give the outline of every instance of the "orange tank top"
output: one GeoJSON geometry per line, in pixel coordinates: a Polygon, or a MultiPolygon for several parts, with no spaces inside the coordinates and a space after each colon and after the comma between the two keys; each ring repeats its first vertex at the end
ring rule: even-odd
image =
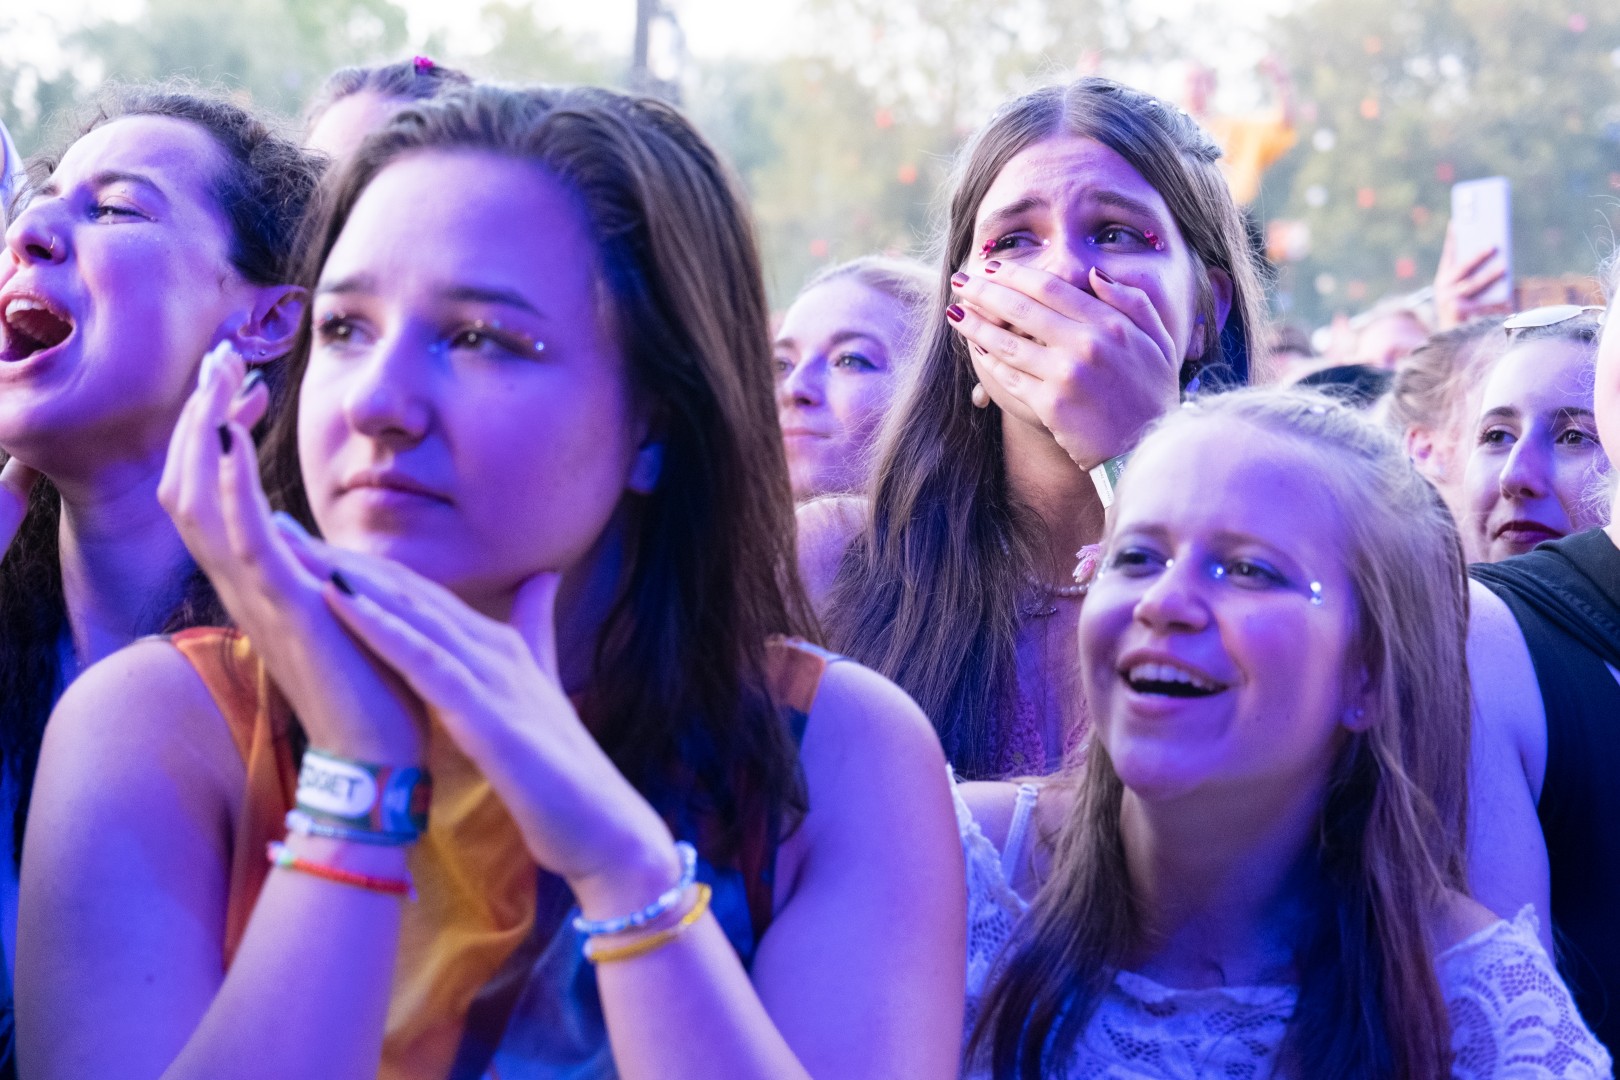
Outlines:
{"type": "MultiPolygon", "coordinates": [[[[541,873],[524,846],[519,830],[487,781],[436,723],[431,725],[427,758],[434,785],[428,829],[408,857],[419,900],[405,906],[379,1080],[437,1080],[463,1072],[469,1011],[534,932],[541,873]]],[[[223,714],[246,769],[244,802],[234,827],[224,957],[227,968],[233,959],[270,869],[265,854],[267,843],[285,837],[284,817],[294,803],[297,777],[290,710],[246,638],[229,629],[197,628],[173,634],[171,641],[197,670],[223,714]]],[[[801,734],[830,654],[794,639],[773,639],[767,654],[769,689],[796,737],[801,734]]],[[[756,851],[743,850],[738,880],[748,893],[735,906],[753,930],[748,952],[769,919],[776,836],[766,836],[756,851]]]]}

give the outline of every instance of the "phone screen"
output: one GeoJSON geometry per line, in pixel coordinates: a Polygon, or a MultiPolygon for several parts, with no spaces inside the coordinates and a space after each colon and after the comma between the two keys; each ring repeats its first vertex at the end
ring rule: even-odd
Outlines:
{"type": "Polygon", "coordinates": [[[1488,265],[1501,265],[1507,270],[1502,278],[1477,298],[1483,302],[1511,304],[1513,295],[1513,270],[1511,232],[1511,190],[1507,177],[1496,176],[1456,183],[1452,190],[1452,225],[1456,259],[1459,264],[1471,262],[1480,253],[1495,248],[1499,254],[1488,265]]]}

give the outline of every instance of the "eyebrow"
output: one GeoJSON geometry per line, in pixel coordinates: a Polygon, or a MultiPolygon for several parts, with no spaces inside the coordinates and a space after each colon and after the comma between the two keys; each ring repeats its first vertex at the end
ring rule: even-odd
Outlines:
{"type": "Polygon", "coordinates": [[[1485,411],[1480,418],[1481,424],[1493,420],[1512,420],[1520,418],[1520,412],[1515,406],[1498,406],[1485,411]]]}
{"type": "Polygon", "coordinates": [[[1046,208],[1050,205],[1047,200],[1038,196],[1031,195],[1022,197],[985,215],[976,231],[980,235],[997,231],[1008,221],[1016,218],[1032,210],[1046,208]]]}
{"type": "MultiPolygon", "coordinates": [[[[105,170],[92,175],[88,180],[89,187],[99,190],[120,183],[127,183],[139,186],[166,202],[167,198],[161,186],[149,177],[140,173],[118,170],[105,170]]],[[[45,197],[54,197],[60,194],[60,185],[53,179],[49,180],[38,189],[38,194],[45,197]]]]}
{"type": "MultiPolygon", "coordinates": [[[[1049,208],[1049,202],[1042,197],[1031,195],[1016,200],[985,215],[976,232],[981,235],[999,230],[1004,222],[1014,219],[1031,210],[1049,208]]],[[[1087,192],[1089,199],[1095,203],[1144,217],[1156,222],[1161,219],[1160,213],[1152,206],[1146,202],[1112,190],[1104,189],[1087,192]]]]}
{"type": "MultiPolygon", "coordinates": [[[[516,291],[491,286],[457,285],[445,290],[441,295],[451,301],[483,303],[509,307],[529,312],[537,317],[544,317],[534,305],[516,291]]],[[[334,281],[318,283],[315,295],[361,295],[372,294],[377,291],[377,279],[369,273],[361,272],[334,281]]]]}
{"type": "Polygon", "coordinates": [[[1556,420],[1571,420],[1586,419],[1595,420],[1595,413],[1593,409],[1584,407],[1563,407],[1554,411],[1553,416],[1556,420]]]}
{"type": "MultiPolygon", "coordinates": [[[[829,342],[829,347],[836,347],[855,340],[863,340],[876,345],[886,352],[887,348],[877,335],[865,331],[851,330],[836,334],[829,342]]],[[[797,347],[797,340],[790,336],[780,336],[773,341],[773,347],[797,347]]]]}

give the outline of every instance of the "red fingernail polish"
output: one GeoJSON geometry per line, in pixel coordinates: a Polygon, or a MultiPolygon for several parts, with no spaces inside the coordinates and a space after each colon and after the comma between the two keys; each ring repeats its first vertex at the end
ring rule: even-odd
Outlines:
{"type": "Polygon", "coordinates": [[[1113,278],[1109,276],[1106,272],[1099,267],[1092,267],[1093,271],[1100,279],[1109,284],[1116,284],[1113,278]]]}
{"type": "Polygon", "coordinates": [[[988,274],[994,274],[1001,266],[1001,262],[998,260],[991,260],[985,264],[984,270],[988,274]]]}
{"type": "Polygon", "coordinates": [[[945,314],[948,319],[953,322],[959,322],[965,317],[965,311],[960,305],[952,304],[945,310],[945,314]]]}
{"type": "Polygon", "coordinates": [[[967,285],[970,279],[966,273],[962,272],[958,272],[952,276],[951,281],[952,285],[959,288],[967,285]]]}

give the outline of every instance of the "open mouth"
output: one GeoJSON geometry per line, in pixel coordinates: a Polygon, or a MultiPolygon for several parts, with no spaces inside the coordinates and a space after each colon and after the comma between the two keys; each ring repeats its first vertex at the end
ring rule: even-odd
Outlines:
{"type": "Polygon", "coordinates": [[[1140,663],[1122,672],[1122,676],[1134,692],[1145,694],[1181,698],[1198,698],[1211,696],[1227,689],[1225,685],[1206,678],[1178,666],[1160,663],[1140,663]]]}
{"type": "Polygon", "coordinates": [[[0,351],[0,362],[19,362],[62,344],[74,332],[74,325],[69,317],[37,299],[26,297],[17,297],[8,302],[3,313],[4,335],[4,347],[0,351]]]}

